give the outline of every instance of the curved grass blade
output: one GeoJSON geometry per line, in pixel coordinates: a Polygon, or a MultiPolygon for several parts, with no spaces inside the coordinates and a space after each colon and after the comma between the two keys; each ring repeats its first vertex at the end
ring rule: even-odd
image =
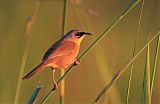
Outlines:
{"type": "Polygon", "coordinates": [[[154,37],[147,43],[146,44],[134,57],[129,60],[126,64],[122,66],[111,80],[104,88],[96,98],[93,103],[94,104],[96,104],[105,93],[107,90],[108,92],[108,90],[115,81],[121,76],[132,63],[133,61],[134,63],[134,61],[144,50],[159,34],[160,36],[160,31],[158,31],[154,37]]]}

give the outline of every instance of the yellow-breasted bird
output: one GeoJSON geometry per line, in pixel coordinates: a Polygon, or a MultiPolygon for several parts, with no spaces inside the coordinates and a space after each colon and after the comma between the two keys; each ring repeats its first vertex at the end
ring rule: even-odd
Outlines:
{"type": "Polygon", "coordinates": [[[46,53],[45,53],[41,63],[27,74],[21,79],[27,79],[36,74],[46,67],[48,67],[48,66],[52,68],[52,72],[54,85],[58,88],[57,84],[54,78],[55,70],[56,69],[60,69],[64,70],[65,69],[70,65],[78,61],[76,58],[77,55],[79,51],[80,45],[82,41],[86,35],[91,35],[91,33],[84,32],[77,30],[71,30],[59,40],[48,49],[46,53]]]}

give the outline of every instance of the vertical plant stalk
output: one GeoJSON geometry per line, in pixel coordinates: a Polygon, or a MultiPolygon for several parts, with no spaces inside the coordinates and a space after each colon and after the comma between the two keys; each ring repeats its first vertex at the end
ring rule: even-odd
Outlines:
{"type": "MultiPolygon", "coordinates": [[[[147,50],[147,68],[146,66],[147,70],[146,68],[147,73],[146,71],[147,75],[146,82],[147,90],[146,93],[147,91],[146,97],[147,99],[145,100],[149,103],[146,104],[150,104],[150,98],[149,100],[150,96],[150,45],[148,45],[147,50]]],[[[149,42],[149,37],[148,40],[149,42]]]]}
{"type": "MultiPolygon", "coordinates": [[[[79,60],[85,56],[88,52],[88,51],[94,47],[98,42],[106,36],[107,36],[110,31],[125,17],[138,3],[139,2],[141,1],[139,0],[133,0],[126,8],[122,14],[114,20],[112,24],[104,30],[105,31],[101,33],[92,43],[81,55],[78,59],[79,60]]],[[[71,67],[69,67],[67,71],[65,73],[60,79],[57,83],[59,85],[60,82],[70,73],[74,66],[72,63],[71,67]]],[[[42,104],[44,104],[50,96],[53,91],[55,91],[55,90],[54,86],[48,93],[45,97],[42,102],[42,104]]]]}
{"type": "MultiPolygon", "coordinates": [[[[62,27],[61,36],[63,37],[65,30],[66,17],[67,5],[67,0],[64,0],[63,7],[63,12],[62,16],[63,14],[62,19],[62,27]]],[[[64,100],[65,90],[65,81],[64,79],[61,83],[60,97],[60,104],[64,104],[64,100]]],[[[65,71],[64,69],[61,69],[61,77],[64,75],[65,71]]]]}
{"type": "MultiPolygon", "coordinates": [[[[138,26],[136,35],[133,48],[133,52],[132,57],[136,56],[135,55],[136,50],[137,42],[139,35],[140,30],[141,22],[143,11],[144,4],[144,0],[142,0],[142,4],[140,13],[139,18],[138,26]]],[[[134,67],[134,62],[133,64],[132,62],[131,67],[129,78],[127,91],[126,102],[126,104],[128,104],[130,93],[131,84],[133,71],[134,67]]]]}
{"type": "MultiPolygon", "coordinates": [[[[143,83],[142,90],[142,104],[150,104],[150,45],[148,45],[146,55],[146,59],[144,73],[143,83]]],[[[149,37],[148,40],[149,42],[149,37]]]]}
{"type": "Polygon", "coordinates": [[[18,104],[19,98],[21,87],[22,80],[21,80],[23,76],[24,71],[26,64],[27,57],[28,55],[29,47],[30,39],[30,35],[32,28],[33,25],[35,21],[37,13],[39,9],[40,1],[38,0],[36,2],[35,9],[32,16],[27,19],[26,22],[24,29],[24,33],[26,38],[26,41],[24,47],[24,52],[22,58],[21,66],[20,67],[20,71],[17,84],[15,96],[14,100],[14,104],[18,104]]]}
{"type": "Polygon", "coordinates": [[[21,81],[24,71],[25,67],[28,54],[29,46],[29,42],[30,44],[29,40],[30,42],[29,37],[26,37],[26,41],[24,47],[25,48],[24,51],[22,58],[20,69],[19,78],[18,76],[18,81],[16,89],[15,97],[14,102],[14,104],[18,104],[20,94],[22,79],[21,81]]]}
{"type": "Polygon", "coordinates": [[[43,85],[40,85],[39,82],[36,88],[35,88],[33,92],[31,97],[30,98],[28,102],[28,104],[36,104],[36,103],[38,100],[38,95],[39,95],[41,90],[43,87],[43,85]]]}
{"type": "Polygon", "coordinates": [[[143,80],[142,89],[142,93],[141,104],[146,104],[146,85],[147,79],[146,81],[147,77],[146,79],[147,76],[146,71],[147,66],[146,68],[147,60],[147,51],[146,54],[146,59],[144,73],[143,80]]]}
{"type": "Polygon", "coordinates": [[[151,99],[153,91],[154,84],[155,76],[156,72],[155,74],[156,70],[157,62],[158,58],[158,54],[160,45],[160,36],[158,36],[156,50],[154,60],[153,71],[152,72],[152,76],[150,88],[151,88],[150,91],[151,96],[150,97],[150,102],[151,104],[151,99]]]}
{"type": "Polygon", "coordinates": [[[61,36],[63,37],[65,30],[66,18],[67,5],[67,0],[64,0],[63,7],[62,22],[62,27],[61,36]]]}
{"type": "Polygon", "coordinates": [[[94,104],[96,104],[99,100],[105,93],[107,90],[108,92],[108,90],[111,86],[112,85],[113,85],[116,80],[117,82],[117,80],[126,70],[132,63],[133,61],[134,63],[134,61],[144,50],[159,34],[160,36],[160,32],[159,30],[150,41],[149,40],[147,44],[146,42],[146,45],[141,49],[140,50],[137,54],[133,57],[124,65],[123,64],[123,68],[122,66],[111,80],[104,88],[96,98],[93,103],[94,104]]]}

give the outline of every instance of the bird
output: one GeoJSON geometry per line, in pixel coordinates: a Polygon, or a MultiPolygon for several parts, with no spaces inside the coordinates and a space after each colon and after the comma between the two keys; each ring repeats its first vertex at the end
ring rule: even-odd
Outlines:
{"type": "Polygon", "coordinates": [[[55,77],[55,70],[58,69],[64,70],[72,64],[78,64],[81,62],[75,57],[77,57],[80,47],[81,43],[85,36],[92,35],[92,33],[88,32],[86,32],[78,30],[72,30],[70,31],[56,42],[46,51],[42,59],[42,62],[36,67],[24,76],[23,77],[22,79],[28,79],[34,75],[35,75],[43,69],[47,67],[50,67],[52,71],[52,73],[53,83],[56,88],[57,89],[58,89],[58,85],[57,84],[54,75],[55,77]]]}

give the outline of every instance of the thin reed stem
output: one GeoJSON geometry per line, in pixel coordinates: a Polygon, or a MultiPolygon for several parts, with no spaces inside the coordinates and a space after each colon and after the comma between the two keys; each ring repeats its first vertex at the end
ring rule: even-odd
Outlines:
{"type": "MultiPolygon", "coordinates": [[[[150,45],[147,46],[146,58],[145,62],[144,75],[143,79],[142,94],[142,100],[141,98],[142,102],[140,103],[145,104],[150,104],[149,101],[150,103],[149,99],[150,101],[150,45]]],[[[149,40],[149,36],[148,34],[148,38],[147,43],[149,40]]]]}
{"type": "MultiPolygon", "coordinates": [[[[141,22],[143,11],[144,4],[144,0],[142,0],[142,4],[140,13],[139,18],[138,24],[137,31],[135,39],[133,48],[133,52],[132,57],[136,56],[135,55],[136,50],[137,42],[139,35],[140,30],[141,22]]],[[[134,62],[133,64],[132,62],[131,67],[129,78],[127,91],[126,102],[126,104],[128,104],[130,93],[131,84],[133,71],[134,67],[134,62]]]]}
{"type": "Polygon", "coordinates": [[[66,18],[67,6],[67,0],[64,0],[63,7],[62,22],[62,25],[61,36],[63,36],[65,31],[66,18]]]}
{"type": "MultiPolygon", "coordinates": [[[[78,59],[80,60],[82,58],[87,54],[89,50],[95,46],[102,38],[108,35],[108,34],[111,30],[112,29],[127,15],[138,3],[140,0],[134,0],[129,4],[130,5],[126,7],[126,8],[119,17],[115,19],[111,25],[104,30],[105,31],[101,33],[93,42],[81,55],[78,59]]],[[[59,83],[70,73],[74,66],[73,63],[70,68],[69,66],[69,68],[65,73],[60,79],[57,83],[59,86],[59,83]]],[[[42,104],[44,104],[50,96],[52,92],[53,92],[55,88],[53,87],[45,97],[42,102],[42,104]]]]}
{"type": "Polygon", "coordinates": [[[28,55],[29,47],[30,39],[30,35],[32,28],[33,25],[35,21],[37,13],[38,13],[40,2],[40,0],[37,0],[35,5],[35,9],[32,16],[27,19],[26,22],[24,30],[24,34],[26,37],[26,41],[24,46],[25,48],[24,47],[24,52],[22,58],[21,66],[20,67],[20,71],[17,84],[15,96],[14,100],[14,104],[17,104],[19,100],[19,98],[21,87],[22,80],[21,80],[23,76],[24,71],[26,64],[27,57],[28,55]]]}
{"type": "MultiPolygon", "coordinates": [[[[147,50],[147,57],[146,70],[146,84],[147,88],[146,93],[147,91],[146,97],[146,99],[147,97],[146,102],[149,102],[146,104],[150,104],[150,45],[148,45],[147,50]]],[[[148,42],[149,40],[149,35],[148,37],[148,42]]]]}
{"type": "MultiPolygon", "coordinates": [[[[62,25],[61,36],[63,37],[65,30],[66,18],[67,4],[67,0],[64,0],[63,7],[62,21],[62,25]]],[[[64,100],[65,90],[65,81],[64,79],[61,83],[60,97],[60,104],[64,104],[64,100]]],[[[64,75],[65,71],[64,69],[61,69],[61,77],[64,75]]]]}
{"type": "Polygon", "coordinates": [[[142,87],[142,93],[141,104],[146,104],[146,89],[147,91],[146,87],[147,79],[146,81],[147,77],[147,60],[148,54],[147,56],[148,52],[147,50],[146,54],[146,58],[144,72],[143,80],[142,87]]]}
{"type": "Polygon", "coordinates": [[[140,50],[138,53],[127,62],[126,63],[126,64],[122,66],[111,80],[104,88],[96,98],[93,103],[94,104],[96,104],[105,93],[107,90],[108,92],[108,89],[112,86],[110,85],[114,84],[114,82],[118,80],[118,79],[126,70],[132,63],[133,61],[134,63],[134,61],[144,50],[159,34],[160,36],[160,31],[158,31],[150,41],[149,40],[147,44],[146,42],[146,45],[141,49],[140,50]]]}
{"type": "Polygon", "coordinates": [[[22,77],[24,73],[25,65],[26,67],[26,62],[28,54],[29,48],[30,39],[28,38],[27,37],[25,44],[25,46],[23,47],[25,47],[22,59],[20,69],[19,78],[18,76],[18,81],[16,89],[15,97],[14,102],[14,104],[18,104],[20,94],[22,79],[22,77]]]}

